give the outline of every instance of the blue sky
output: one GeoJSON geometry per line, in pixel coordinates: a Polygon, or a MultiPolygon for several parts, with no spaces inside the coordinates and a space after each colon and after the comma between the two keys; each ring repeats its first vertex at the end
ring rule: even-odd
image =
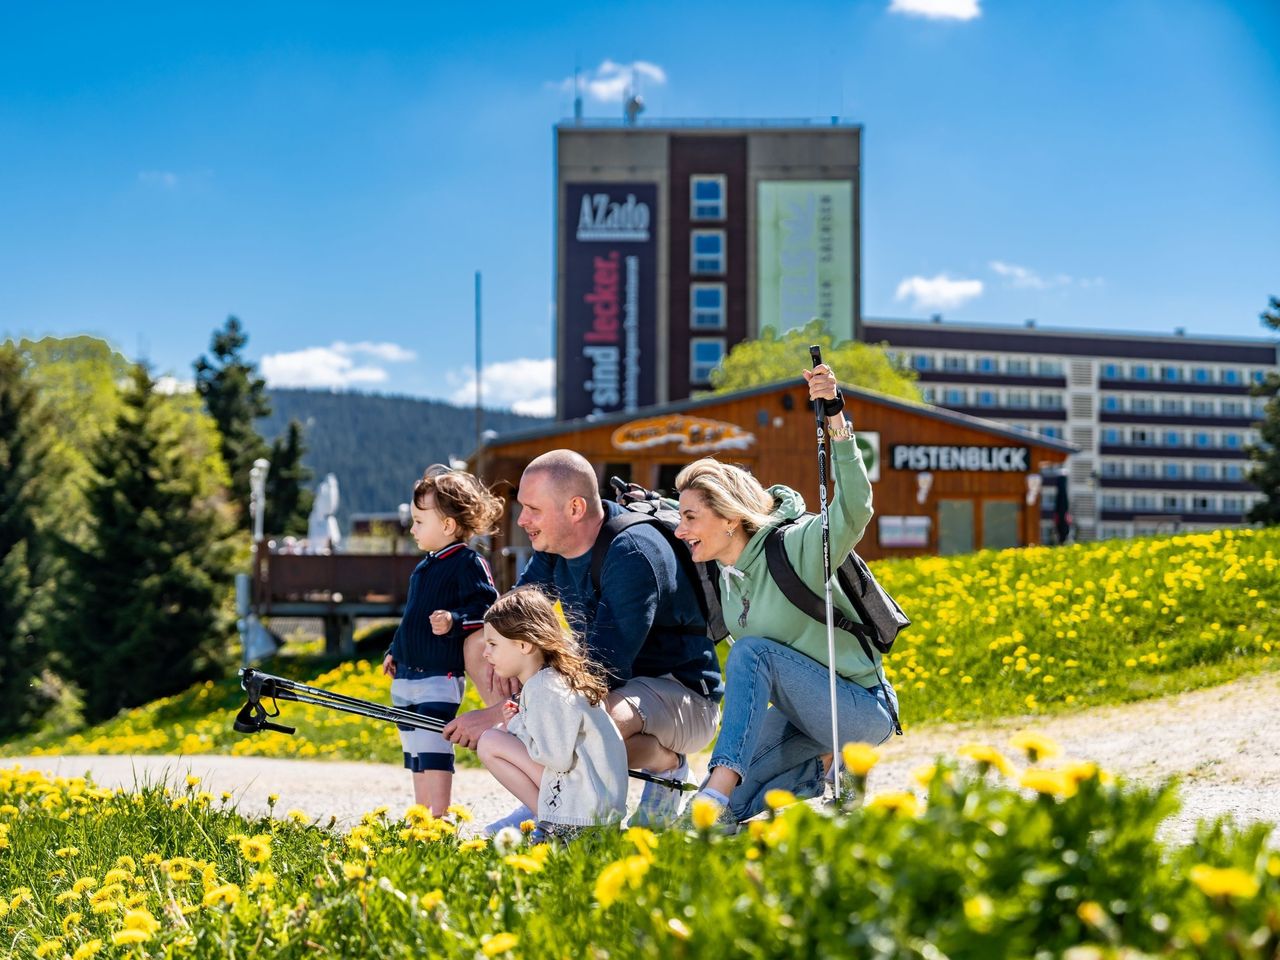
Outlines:
{"type": "Polygon", "coordinates": [[[250,334],[249,354],[275,382],[350,387],[446,398],[471,396],[473,271],[484,271],[486,396],[527,411],[547,408],[551,389],[553,125],[573,112],[565,80],[581,65],[589,118],[620,115],[618,64],[635,65],[649,117],[839,117],[864,124],[864,313],[871,317],[925,317],[1117,330],[1263,336],[1257,317],[1280,282],[1280,4],[1221,0],[862,0],[781,4],[737,0],[723,3],[491,4],[466,10],[433,4],[6,4],[0,30],[0,335],[96,333],[182,379],[228,313],[240,316],[250,334]]]}

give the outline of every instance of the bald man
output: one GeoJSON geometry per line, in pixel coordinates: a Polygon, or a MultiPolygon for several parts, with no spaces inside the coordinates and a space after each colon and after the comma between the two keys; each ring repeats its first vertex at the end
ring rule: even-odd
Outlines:
{"type": "MultiPolygon", "coordinates": [[[[598,593],[591,580],[592,549],[607,518],[622,512],[620,505],[600,500],[596,473],[587,460],[574,451],[560,449],[538,456],[524,471],[519,488],[520,526],[528,535],[535,552],[519,579],[519,585],[538,584],[561,600],[568,622],[584,640],[589,655],[609,672],[609,711],[627,744],[629,766],[687,780],[687,754],[708,746],[716,731],[724,685],[713,643],[707,636],[697,594],[699,586],[688,581],[670,543],[653,527],[639,523],[618,533],[605,554],[598,593]]],[[[681,793],[647,783],[632,824],[661,825],[677,815],[681,793]]],[[[446,738],[473,749],[481,733],[502,721],[500,705],[458,716],[444,731],[446,738]]],[[[510,819],[533,814],[516,810],[510,819]]]]}

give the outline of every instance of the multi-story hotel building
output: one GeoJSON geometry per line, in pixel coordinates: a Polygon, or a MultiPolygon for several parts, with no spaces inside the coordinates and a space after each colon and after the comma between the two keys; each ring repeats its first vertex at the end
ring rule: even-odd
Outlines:
{"type": "Polygon", "coordinates": [[[732,346],[769,326],[784,332],[820,316],[839,339],[857,338],[860,324],[860,127],[852,124],[793,121],[659,121],[635,124],[575,120],[556,127],[556,296],[557,420],[600,417],[684,399],[709,387],[711,373],[732,346]]]}
{"type": "MultiPolygon", "coordinates": [[[[938,405],[1069,442],[1080,450],[1067,461],[1069,507],[1078,539],[1089,540],[1243,524],[1246,511],[1261,495],[1246,479],[1248,461],[1245,448],[1256,441],[1264,401],[1250,396],[1250,387],[1278,368],[1278,347],[1274,340],[1189,336],[1178,330],[1173,336],[1087,332],[1037,327],[1031,320],[1023,327],[870,319],[864,325],[863,340],[884,343],[916,371],[925,400],[938,405]]],[[[1042,508],[1046,526],[1054,505],[1054,484],[1045,483],[1042,508]]]]}

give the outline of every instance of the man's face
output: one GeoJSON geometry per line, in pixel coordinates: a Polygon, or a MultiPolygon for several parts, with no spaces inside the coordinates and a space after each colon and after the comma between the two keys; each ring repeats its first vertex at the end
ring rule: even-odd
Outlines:
{"type": "Polygon", "coordinates": [[[559,555],[572,544],[574,525],[571,506],[572,500],[554,488],[547,473],[543,471],[526,472],[522,477],[517,497],[521,509],[517,523],[528,535],[534,550],[559,555]]]}

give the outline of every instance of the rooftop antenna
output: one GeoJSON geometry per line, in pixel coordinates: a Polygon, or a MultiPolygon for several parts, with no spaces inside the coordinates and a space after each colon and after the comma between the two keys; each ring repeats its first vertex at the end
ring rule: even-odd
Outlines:
{"type": "Polygon", "coordinates": [[[634,126],[640,113],[645,109],[644,101],[636,89],[636,75],[633,67],[631,74],[631,83],[624,104],[624,116],[627,124],[634,126]]]}
{"type": "Polygon", "coordinates": [[[580,71],[580,65],[575,61],[574,74],[574,89],[573,112],[575,124],[581,124],[583,117],[583,104],[581,92],[580,71]]]}

